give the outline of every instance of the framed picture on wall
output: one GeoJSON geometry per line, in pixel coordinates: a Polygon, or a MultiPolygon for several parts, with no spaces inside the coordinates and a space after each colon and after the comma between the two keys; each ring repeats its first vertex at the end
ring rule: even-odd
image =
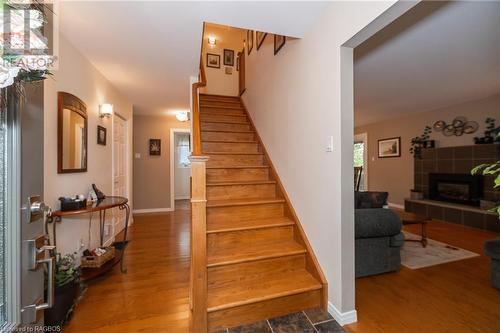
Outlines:
{"type": "Polygon", "coordinates": [[[149,142],[149,154],[152,156],[161,156],[161,139],[150,139],[149,142]]]}
{"type": "Polygon", "coordinates": [[[234,50],[226,49],[225,48],[223,52],[224,64],[226,66],[234,66],[234,50]]]}
{"type": "Polygon", "coordinates": [[[401,138],[399,137],[393,137],[395,138],[390,138],[378,140],[378,156],[379,158],[383,158],[400,157],[401,155],[401,149],[400,151],[401,143],[401,138]]]}
{"type": "Polygon", "coordinates": [[[276,55],[281,49],[285,44],[286,40],[286,36],[278,35],[274,35],[274,55],[276,55]]]}
{"type": "Polygon", "coordinates": [[[206,58],[207,67],[216,68],[220,68],[220,55],[207,53],[207,60],[206,58]]]}
{"type": "Polygon", "coordinates": [[[256,40],[257,44],[256,49],[259,50],[267,35],[268,34],[263,32],[257,31],[256,34],[256,40]]]}
{"type": "Polygon", "coordinates": [[[97,144],[106,146],[106,141],[107,131],[105,127],[97,125],[97,144]]]}
{"type": "Polygon", "coordinates": [[[249,56],[253,48],[254,40],[254,31],[252,30],[247,30],[247,46],[248,54],[249,56]]]}

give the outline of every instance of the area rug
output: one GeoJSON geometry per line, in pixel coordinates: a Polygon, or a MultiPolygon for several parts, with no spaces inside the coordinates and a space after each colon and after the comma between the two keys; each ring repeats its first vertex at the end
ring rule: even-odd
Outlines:
{"type": "MultiPolygon", "coordinates": [[[[403,265],[411,269],[417,269],[441,264],[479,256],[478,254],[473,252],[430,239],[428,239],[427,247],[424,248],[420,242],[405,242],[401,250],[401,261],[403,265]]],[[[402,231],[405,235],[405,239],[420,239],[420,236],[408,232],[402,231]]]]}

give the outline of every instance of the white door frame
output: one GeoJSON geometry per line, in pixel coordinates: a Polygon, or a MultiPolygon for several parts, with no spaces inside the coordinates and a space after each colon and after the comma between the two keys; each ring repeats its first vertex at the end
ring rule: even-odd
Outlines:
{"type": "Polygon", "coordinates": [[[354,135],[354,143],[359,142],[363,142],[364,146],[363,157],[363,178],[364,190],[368,192],[368,139],[368,135],[365,131],[364,133],[361,133],[354,135]]]}
{"type": "Polygon", "coordinates": [[[173,212],[175,209],[175,154],[174,156],[175,148],[175,133],[191,133],[191,130],[188,128],[171,128],[170,131],[170,208],[173,212]]]}
{"type": "MultiPolygon", "coordinates": [[[[131,195],[130,190],[131,188],[130,183],[132,174],[131,161],[131,139],[129,133],[130,120],[114,111],[113,116],[111,123],[111,135],[112,163],[111,181],[112,185],[112,193],[114,194],[115,189],[114,180],[114,171],[116,163],[115,159],[114,144],[115,134],[114,129],[114,117],[119,117],[124,123],[124,129],[126,150],[125,159],[125,166],[126,170],[125,175],[125,190],[126,196],[130,201],[131,195]]],[[[113,234],[108,241],[112,240],[113,242],[116,235],[114,235],[115,231],[115,218],[113,218],[112,223],[113,234]]],[[[133,224],[133,214],[130,214],[129,222],[129,226],[133,224]]]]}

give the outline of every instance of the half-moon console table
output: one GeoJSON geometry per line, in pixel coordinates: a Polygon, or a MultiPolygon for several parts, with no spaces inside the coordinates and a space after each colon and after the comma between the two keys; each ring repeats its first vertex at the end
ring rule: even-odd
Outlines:
{"type": "Polygon", "coordinates": [[[100,246],[103,246],[104,238],[104,230],[106,215],[106,210],[114,208],[118,208],[126,211],[125,227],[123,231],[123,240],[114,242],[113,245],[116,250],[116,255],[114,259],[107,262],[99,268],[83,268],[81,278],[82,281],[94,279],[108,272],[116,265],[120,262],[120,268],[122,273],[126,273],[126,270],[123,266],[124,253],[128,242],[127,235],[130,213],[130,208],[128,204],[128,199],[124,197],[114,196],[107,196],[106,198],[95,202],[83,209],[68,211],[55,211],[50,213],[47,218],[47,223],[52,223],[53,239],[53,245],[56,246],[56,224],[61,223],[64,217],[71,217],[84,214],[90,214],[90,219],[92,218],[92,214],[97,212],[99,213],[100,231],[100,246]]]}

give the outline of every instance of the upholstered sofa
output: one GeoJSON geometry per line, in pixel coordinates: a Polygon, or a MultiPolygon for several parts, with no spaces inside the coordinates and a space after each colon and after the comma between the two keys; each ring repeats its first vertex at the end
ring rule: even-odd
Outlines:
{"type": "Polygon", "coordinates": [[[491,257],[491,283],[494,288],[500,289],[500,238],[497,239],[486,241],[484,247],[484,251],[486,255],[491,257]]]}
{"type": "Polygon", "coordinates": [[[401,259],[400,254],[400,249],[404,242],[404,236],[401,232],[402,223],[398,215],[392,211],[386,208],[388,192],[355,192],[355,273],[356,277],[362,277],[400,270],[401,259]]]}

